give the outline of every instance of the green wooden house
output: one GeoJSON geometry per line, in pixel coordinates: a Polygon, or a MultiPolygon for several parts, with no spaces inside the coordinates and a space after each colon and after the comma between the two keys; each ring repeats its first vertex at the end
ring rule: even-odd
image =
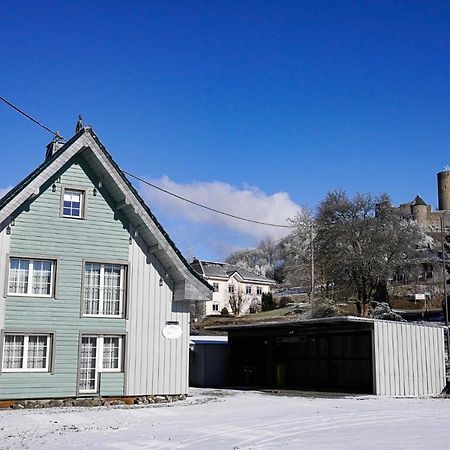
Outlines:
{"type": "Polygon", "coordinates": [[[212,287],[192,269],[89,126],[84,127],[65,144],[55,141],[48,145],[45,161],[0,200],[0,399],[46,398],[92,396],[133,396],[159,394],[186,394],[188,389],[189,318],[190,302],[211,300],[212,287]]]}

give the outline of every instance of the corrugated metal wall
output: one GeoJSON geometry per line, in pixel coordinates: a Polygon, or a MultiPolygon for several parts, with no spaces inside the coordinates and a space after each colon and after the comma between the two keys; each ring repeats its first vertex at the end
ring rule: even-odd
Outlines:
{"type": "Polygon", "coordinates": [[[374,391],[377,395],[392,396],[406,396],[437,395],[441,393],[445,386],[444,332],[442,328],[393,322],[375,321],[374,326],[374,346],[373,350],[374,366],[374,391]]]}
{"type": "Polygon", "coordinates": [[[172,302],[172,295],[173,286],[171,280],[165,277],[165,271],[161,266],[156,258],[146,250],[146,245],[139,236],[130,247],[130,283],[129,292],[130,296],[127,326],[126,380],[125,395],[166,394],[186,394],[188,389],[189,316],[189,303],[185,301],[172,302]],[[163,337],[162,332],[168,321],[177,321],[182,329],[182,335],[179,339],[170,340],[163,337]],[[163,281],[162,287],[158,284],[161,277],[163,281]]]}

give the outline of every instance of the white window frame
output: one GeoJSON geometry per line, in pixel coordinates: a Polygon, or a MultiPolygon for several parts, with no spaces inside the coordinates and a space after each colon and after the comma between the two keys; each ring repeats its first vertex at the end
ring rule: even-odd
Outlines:
{"type": "Polygon", "coordinates": [[[102,373],[122,373],[122,365],[123,343],[123,336],[117,335],[104,335],[98,337],[98,343],[99,343],[98,347],[100,350],[97,356],[101,356],[101,365],[100,365],[102,373]],[[104,360],[103,356],[104,348],[104,338],[114,338],[119,340],[118,357],[118,368],[104,368],[104,360]]]}
{"type": "Polygon", "coordinates": [[[2,372],[7,373],[15,372],[20,373],[26,372],[29,373],[46,373],[50,372],[51,365],[52,351],[52,334],[46,333],[28,333],[30,334],[12,332],[4,333],[2,345],[3,345],[2,360],[2,372]],[[6,347],[5,343],[6,339],[6,336],[24,336],[24,347],[22,365],[24,366],[21,368],[4,368],[5,360],[5,351],[6,347]],[[42,336],[47,337],[46,352],[46,364],[45,368],[28,368],[28,357],[29,337],[42,336]]]}
{"type": "Polygon", "coordinates": [[[252,294],[252,286],[250,285],[246,285],[246,294],[252,294]]]}
{"type": "Polygon", "coordinates": [[[56,261],[51,259],[41,258],[32,258],[16,256],[9,256],[8,269],[7,292],[8,296],[35,297],[48,298],[53,298],[55,289],[55,273],[56,261]],[[18,293],[10,291],[11,262],[14,259],[28,261],[29,265],[28,270],[28,285],[26,293],[18,293]],[[34,262],[36,261],[42,261],[51,263],[51,273],[50,294],[37,294],[33,293],[33,278],[34,262]]]}
{"type": "Polygon", "coordinates": [[[96,339],[95,383],[95,388],[83,390],[78,387],[78,392],[81,394],[88,394],[97,393],[99,390],[99,374],[104,373],[123,373],[123,359],[124,339],[124,335],[114,335],[116,334],[106,335],[83,334],[80,340],[80,355],[78,363],[79,378],[78,383],[80,383],[81,373],[81,354],[82,338],[92,338],[96,339]],[[118,368],[103,368],[103,360],[104,338],[119,338],[119,349],[118,368]]]}
{"type": "Polygon", "coordinates": [[[257,286],[256,289],[256,294],[258,295],[262,295],[263,291],[263,288],[261,286],[257,286]]]}
{"type": "Polygon", "coordinates": [[[219,304],[217,303],[213,303],[212,306],[212,311],[215,312],[219,312],[219,304]]]}
{"type": "Polygon", "coordinates": [[[127,265],[122,263],[106,262],[84,261],[83,264],[83,281],[82,304],[83,317],[121,318],[125,316],[126,285],[127,287],[125,279],[127,272],[127,265]],[[105,266],[110,266],[108,265],[120,266],[119,302],[119,311],[118,315],[106,314],[100,312],[105,310],[105,300],[104,296],[105,288],[105,266]],[[100,268],[99,302],[99,314],[90,314],[86,312],[86,305],[85,292],[86,288],[85,281],[85,276],[86,264],[98,264],[100,268]]]}
{"type": "Polygon", "coordinates": [[[85,218],[86,193],[86,191],[82,189],[72,188],[67,187],[62,190],[61,213],[62,217],[67,218],[81,219],[85,218]],[[64,214],[64,198],[66,193],[75,193],[80,194],[80,215],[64,214]]]}
{"type": "Polygon", "coordinates": [[[235,294],[235,285],[233,283],[229,283],[228,286],[228,293],[231,294],[235,294]]]}
{"type": "Polygon", "coordinates": [[[217,282],[213,282],[213,292],[219,292],[219,283],[217,282]]]}

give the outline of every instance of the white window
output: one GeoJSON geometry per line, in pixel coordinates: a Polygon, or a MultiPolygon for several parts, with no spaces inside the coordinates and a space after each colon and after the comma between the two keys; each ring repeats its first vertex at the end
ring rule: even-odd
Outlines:
{"type": "Polygon", "coordinates": [[[92,263],[85,263],[84,272],[84,316],[105,316],[122,317],[124,309],[125,281],[126,268],[124,265],[114,264],[92,263]]]}
{"type": "Polygon", "coordinates": [[[215,282],[213,284],[213,288],[214,292],[219,292],[219,283],[215,282]]]}
{"type": "Polygon", "coordinates": [[[103,337],[103,360],[102,367],[103,371],[119,371],[121,367],[122,339],[116,336],[117,337],[103,337]]]}
{"type": "Polygon", "coordinates": [[[42,296],[49,297],[53,296],[54,276],[55,262],[50,260],[14,258],[10,258],[9,266],[8,289],[8,294],[15,295],[42,296]]]}
{"type": "Polygon", "coordinates": [[[84,215],[84,192],[79,190],[74,190],[64,189],[63,200],[63,216],[66,217],[82,218],[84,215]]]}
{"type": "Polygon", "coordinates": [[[252,292],[252,287],[251,285],[247,285],[246,288],[246,294],[251,294],[252,292]]]}
{"type": "Polygon", "coordinates": [[[2,368],[3,372],[48,372],[50,365],[50,354],[51,336],[47,334],[25,335],[27,334],[5,334],[3,345],[3,359],[2,368]]]}
{"type": "Polygon", "coordinates": [[[228,287],[228,291],[230,294],[234,294],[235,292],[235,288],[234,284],[229,284],[228,287]]]}
{"type": "Polygon", "coordinates": [[[123,336],[82,336],[80,354],[80,365],[79,388],[80,393],[93,393],[98,391],[98,374],[102,372],[121,372],[122,368],[123,336]]]}
{"type": "Polygon", "coordinates": [[[262,288],[261,286],[257,286],[256,291],[257,295],[261,295],[262,293],[262,288]]]}
{"type": "Polygon", "coordinates": [[[219,304],[214,304],[212,305],[212,309],[214,312],[218,312],[219,310],[219,304]]]}

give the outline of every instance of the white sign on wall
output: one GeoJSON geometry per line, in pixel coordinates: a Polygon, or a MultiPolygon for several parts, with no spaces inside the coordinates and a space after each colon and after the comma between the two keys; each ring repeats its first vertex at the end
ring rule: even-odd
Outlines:
{"type": "Polygon", "coordinates": [[[166,325],[163,330],[162,333],[165,338],[171,340],[178,339],[180,338],[182,334],[182,330],[180,326],[178,325],[170,324],[172,325],[166,325]]]}

